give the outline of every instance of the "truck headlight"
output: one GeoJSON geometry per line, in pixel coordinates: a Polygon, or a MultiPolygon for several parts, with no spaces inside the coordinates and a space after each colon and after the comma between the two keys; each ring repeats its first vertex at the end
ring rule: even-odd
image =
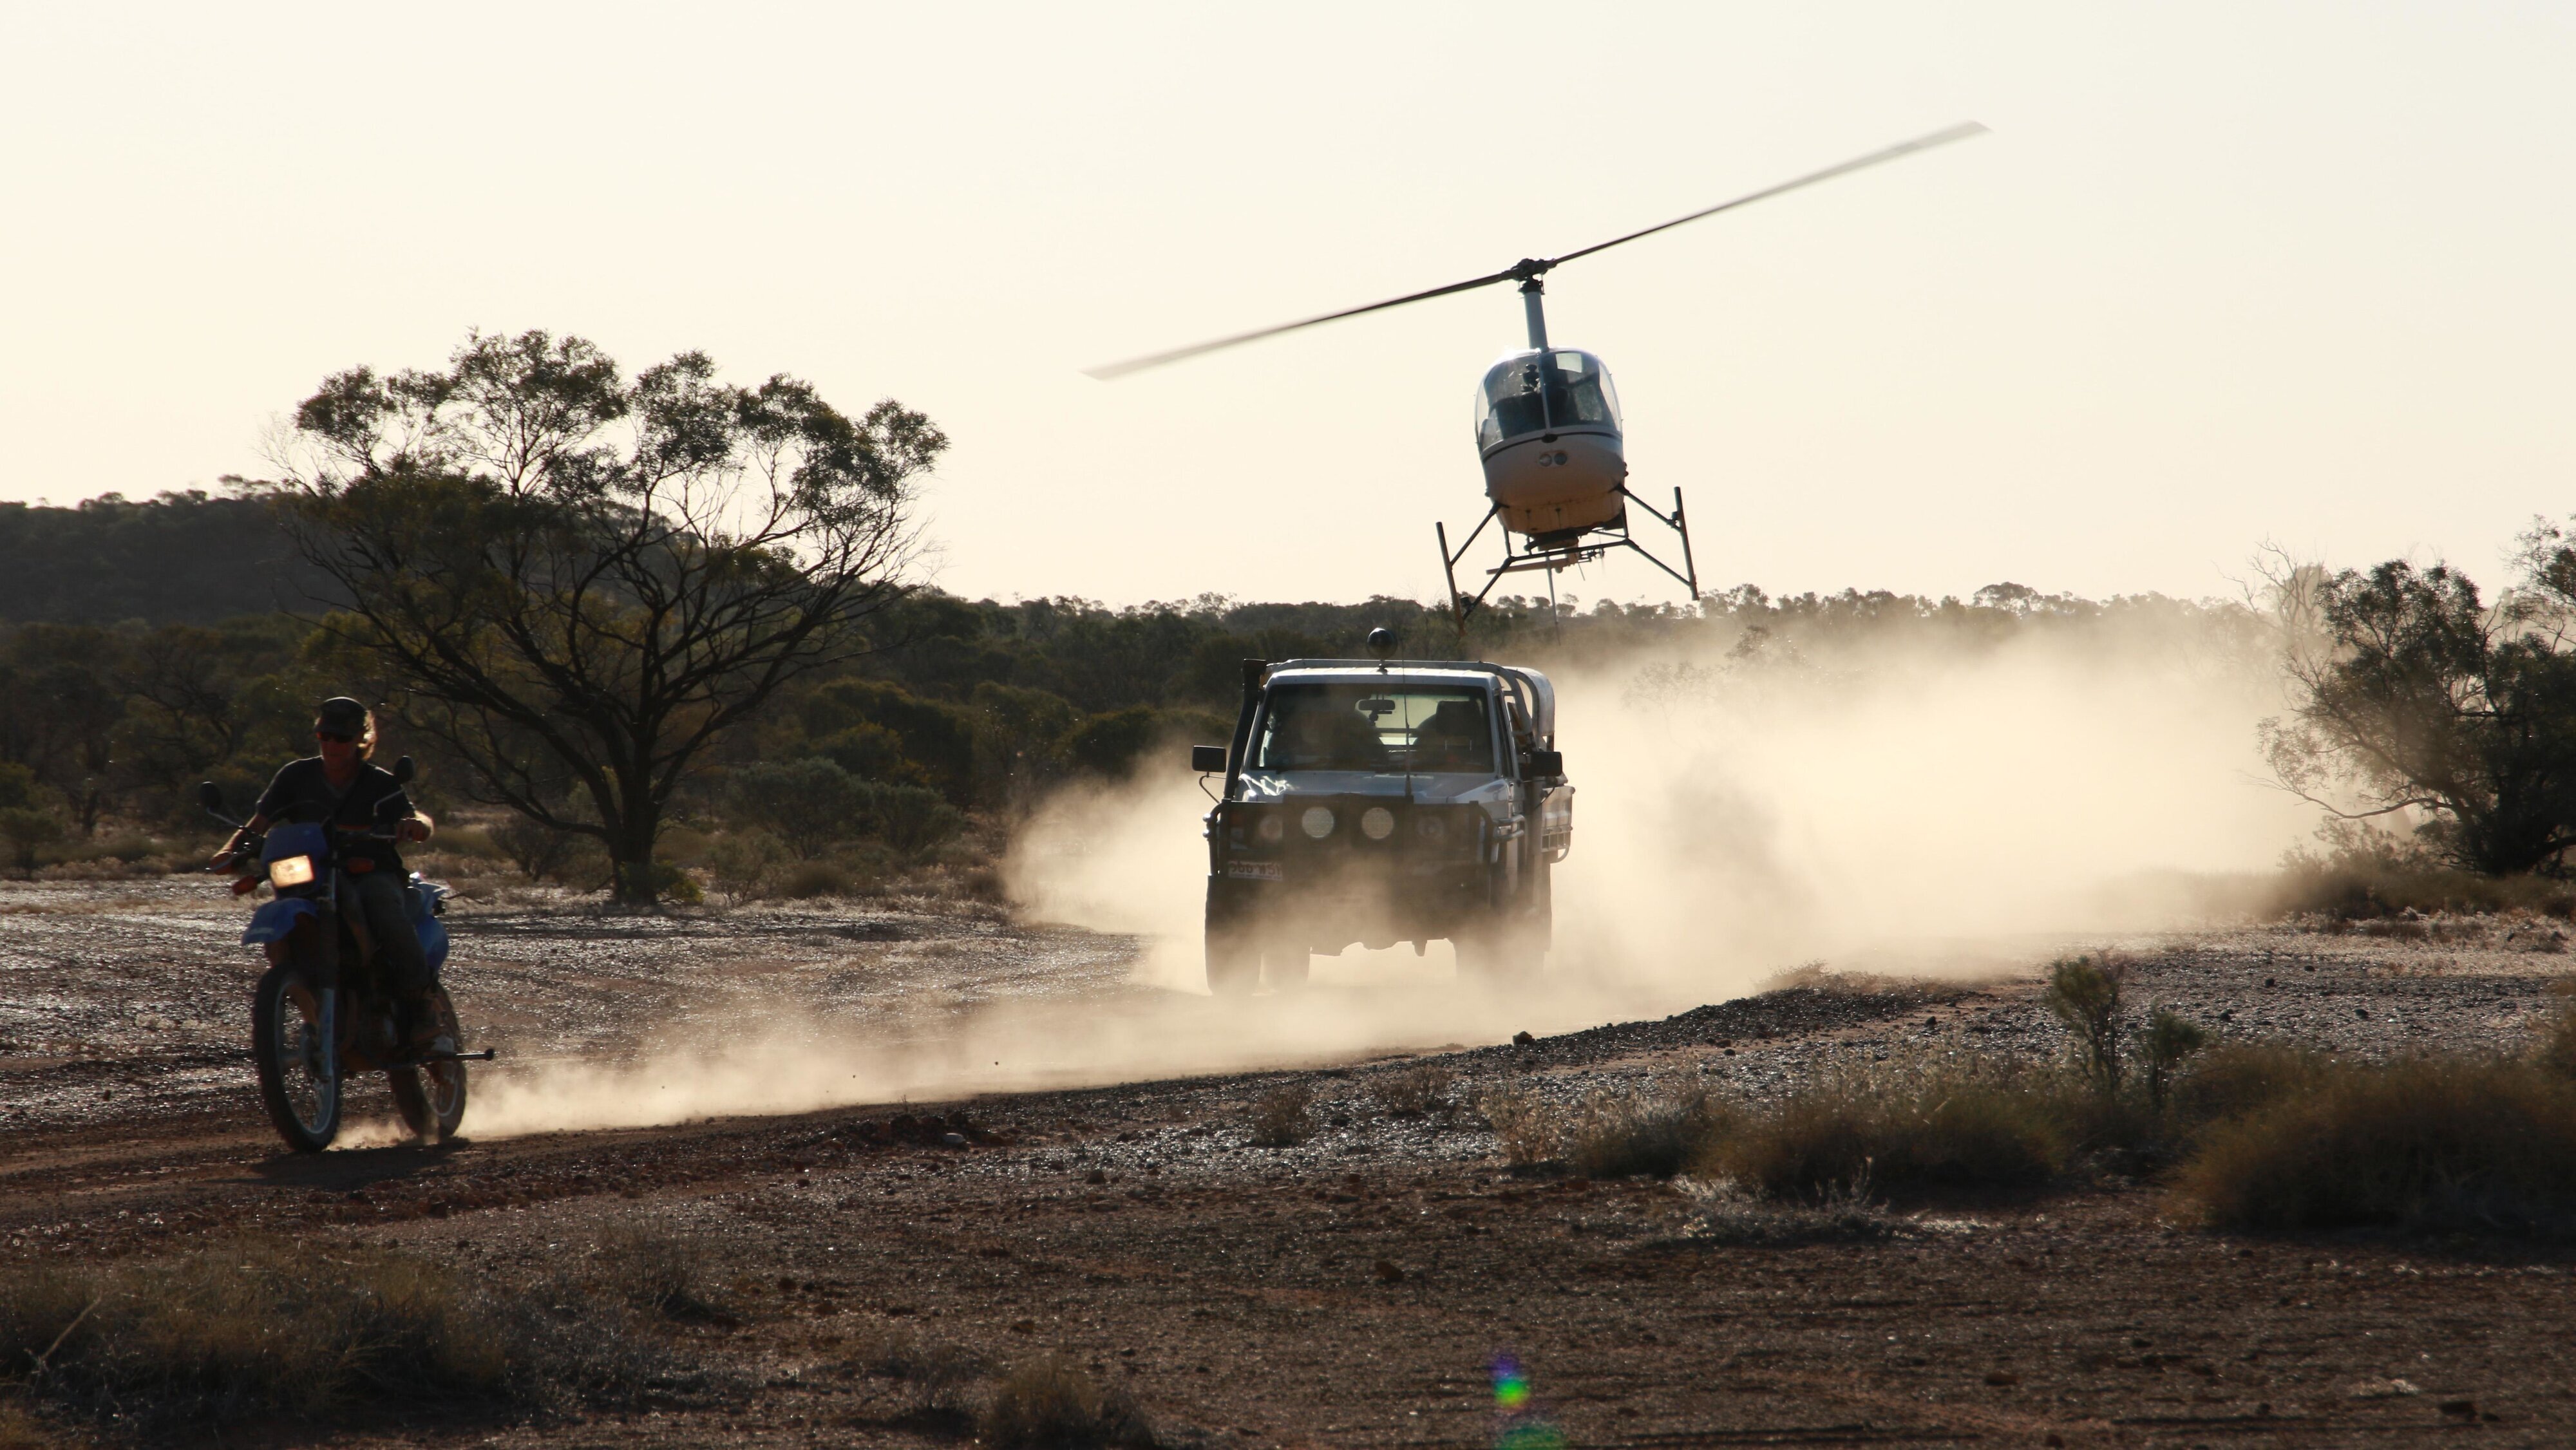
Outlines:
{"type": "Polygon", "coordinates": [[[1334,816],[1330,809],[1320,806],[1306,808],[1300,819],[1301,829],[1312,839],[1320,840],[1330,835],[1336,825],[1334,816]]]}
{"type": "Polygon", "coordinates": [[[1444,834],[1445,828],[1442,820],[1437,814],[1425,812],[1415,815],[1415,824],[1418,835],[1429,840],[1439,840],[1444,834]]]}
{"type": "Polygon", "coordinates": [[[1271,813],[1261,816],[1256,829],[1257,838],[1266,843],[1276,843],[1284,837],[1284,820],[1279,814],[1271,813]]]}
{"type": "Polygon", "coordinates": [[[1393,833],[1395,823],[1392,813],[1384,807],[1372,806],[1364,812],[1360,821],[1361,830],[1371,840],[1384,840],[1393,833]]]}
{"type": "Polygon", "coordinates": [[[269,880],[274,887],[293,887],[311,883],[315,877],[314,862],[308,854],[278,859],[269,865],[269,880]]]}

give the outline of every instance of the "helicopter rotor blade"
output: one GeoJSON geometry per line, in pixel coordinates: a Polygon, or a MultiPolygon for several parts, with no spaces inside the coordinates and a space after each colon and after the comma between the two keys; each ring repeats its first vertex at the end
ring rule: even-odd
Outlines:
{"type": "Polygon", "coordinates": [[[1088,377],[1105,380],[1257,340],[1337,320],[1517,279],[1521,274],[1515,269],[1353,308],[1346,309],[1086,370],[1088,377]]]}
{"type": "Polygon", "coordinates": [[[1713,206],[1552,259],[1524,261],[1507,270],[1461,282],[1085,370],[1093,379],[1106,380],[1231,347],[1326,323],[1508,281],[1529,281],[1564,263],[1697,220],[1988,131],[1987,126],[1971,120],[1713,206]]]}
{"type": "Polygon", "coordinates": [[[1552,267],[1685,224],[1925,150],[1988,132],[1991,128],[1973,121],[1955,125],[1674,219],[1551,259],[1548,265],[1552,267]]]}

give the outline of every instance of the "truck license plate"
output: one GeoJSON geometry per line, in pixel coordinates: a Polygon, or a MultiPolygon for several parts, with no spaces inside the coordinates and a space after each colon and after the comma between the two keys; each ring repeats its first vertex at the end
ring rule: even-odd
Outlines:
{"type": "Polygon", "coordinates": [[[1227,873],[1230,878],[1270,881],[1276,882],[1282,879],[1280,863],[1260,861],[1241,861],[1228,863],[1227,873]]]}

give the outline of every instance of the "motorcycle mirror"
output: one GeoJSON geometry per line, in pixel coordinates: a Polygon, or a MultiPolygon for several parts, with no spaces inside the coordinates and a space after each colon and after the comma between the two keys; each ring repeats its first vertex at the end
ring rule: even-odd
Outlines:
{"type": "Polygon", "coordinates": [[[413,758],[407,754],[398,758],[392,769],[393,779],[398,786],[408,784],[416,775],[416,766],[413,758]]]}
{"type": "Polygon", "coordinates": [[[213,781],[204,781],[198,786],[197,796],[202,808],[211,812],[220,812],[223,808],[223,792],[213,781]]]}

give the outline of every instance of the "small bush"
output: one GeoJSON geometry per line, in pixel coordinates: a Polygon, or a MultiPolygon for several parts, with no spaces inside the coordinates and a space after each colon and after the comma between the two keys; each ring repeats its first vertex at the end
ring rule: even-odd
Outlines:
{"type": "Polygon", "coordinates": [[[1558,1114],[1535,1096],[1516,1091],[1505,1090],[1482,1093],[1477,1106],[1495,1135],[1508,1164],[1519,1169],[1555,1161],[1561,1155],[1564,1129],[1558,1114]]]}
{"type": "Polygon", "coordinates": [[[2570,991],[2571,984],[2561,982],[2556,989],[2562,1000],[2560,1006],[2542,1025],[2540,1039],[2535,1051],[2535,1060],[2546,1072],[2576,1082],[2576,991],[2570,991]]]}
{"type": "Polygon", "coordinates": [[[2212,1124],[2175,1179],[2180,1199],[2212,1225],[2247,1229],[2298,1230],[2374,1225],[2426,1228],[2562,1230],[2576,1226],[2576,1085],[2530,1064],[2499,1060],[2426,1058],[2382,1065],[2326,1064],[2304,1091],[2279,1095],[2244,1115],[2212,1124]]]}
{"type": "Polygon", "coordinates": [[[897,1328],[864,1342],[851,1362],[865,1372],[905,1382],[915,1390],[917,1413],[941,1417],[963,1417],[966,1391],[986,1371],[983,1361],[969,1350],[953,1345],[924,1344],[909,1329],[897,1328]]]}
{"type": "Polygon", "coordinates": [[[2161,1116],[2165,1108],[2173,1075],[2184,1062],[2206,1045],[2207,1035],[2198,1025],[2167,1009],[2159,1008],[2153,1012],[2140,1044],[2151,1111],[2161,1116]]]}
{"type": "Polygon", "coordinates": [[[801,861],[782,869],[777,878],[777,893],[789,899],[801,900],[819,897],[848,895],[856,885],[851,873],[839,864],[831,861],[801,861]]]}
{"type": "Polygon", "coordinates": [[[2075,1037],[2075,1051],[2079,1067],[2104,1096],[2115,1096],[2120,1088],[2123,1068],[2118,1018],[2124,972],[2117,962],[2098,962],[2088,956],[2054,962],[2042,999],[2050,1012],[2075,1037]]]}
{"type": "Polygon", "coordinates": [[[1076,1364],[1061,1355],[1049,1354],[1015,1367],[996,1388],[980,1423],[981,1439],[994,1450],[1087,1450],[1111,1446],[1145,1450],[1156,1443],[1152,1429],[1132,1399],[1116,1386],[1103,1387],[1076,1364]]]}
{"type": "Polygon", "coordinates": [[[619,1231],[603,1236],[595,1263],[595,1281],[601,1290],[642,1310],[679,1320],[720,1322],[734,1317],[715,1294],[704,1272],[710,1253],[702,1243],[649,1232],[619,1231]]]}
{"type": "Polygon", "coordinates": [[[1372,1085],[1372,1096],[1382,1111],[1392,1116],[1419,1116],[1451,1106],[1447,1097],[1454,1079],[1448,1069],[1435,1063],[1418,1065],[1381,1076],[1372,1085]]]}
{"type": "Polygon", "coordinates": [[[1257,1101],[1253,1110],[1251,1142],[1256,1146],[1279,1148],[1295,1146],[1312,1136],[1315,1127],[1310,1114],[1312,1090],[1304,1083],[1292,1083],[1273,1090],[1257,1101]]]}
{"type": "Polygon", "coordinates": [[[758,829],[734,830],[711,841],[702,858],[711,880],[718,889],[737,902],[764,896],[775,888],[792,859],[786,848],[767,832],[758,829]]]}
{"type": "Polygon", "coordinates": [[[1690,1166],[1697,1177],[1728,1179],[1772,1198],[1815,1201],[1852,1193],[1862,1183],[1890,1191],[2022,1189],[2038,1186],[2065,1169],[2071,1150],[2063,1093],[2036,1076],[2004,1071],[1912,1069],[1833,1076],[1787,1098],[1714,1139],[1690,1166]]]}
{"type": "Polygon", "coordinates": [[[2303,853],[2287,862],[2268,905],[2276,916],[2320,916],[2331,922],[2366,922],[2403,916],[2468,915],[2523,910],[2563,919],[2576,918],[2576,884],[2533,875],[2485,876],[2446,868],[2428,861],[2357,851],[2340,851],[2325,859],[2303,853]]]}
{"type": "Polygon", "coordinates": [[[544,825],[524,815],[513,813],[486,831],[486,837],[498,855],[519,870],[524,878],[533,883],[561,874],[572,861],[579,841],[588,839],[544,825]]]}
{"type": "Polygon", "coordinates": [[[1705,1092],[1690,1091],[1677,1094],[1596,1096],[1583,1102],[1566,1137],[1566,1160],[1574,1172],[1590,1178],[1652,1177],[1671,1178],[1706,1150],[1717,1138],[1738,1126],[1740,1115],[1718,1105],[1705,1092]]]}
{"type": "Polygon", "coordinates": [[[2225,1042],[2200,1055],[2176,1080],[2171,1091],[2170,1110],[2174,1128],[2186,1136],[2211,1124],[2245,1116],[2281,1100],[2313,1094],[2322,1086],[2334,1063],[2317,1051],[2281,1043],[2225,1042]]]}

